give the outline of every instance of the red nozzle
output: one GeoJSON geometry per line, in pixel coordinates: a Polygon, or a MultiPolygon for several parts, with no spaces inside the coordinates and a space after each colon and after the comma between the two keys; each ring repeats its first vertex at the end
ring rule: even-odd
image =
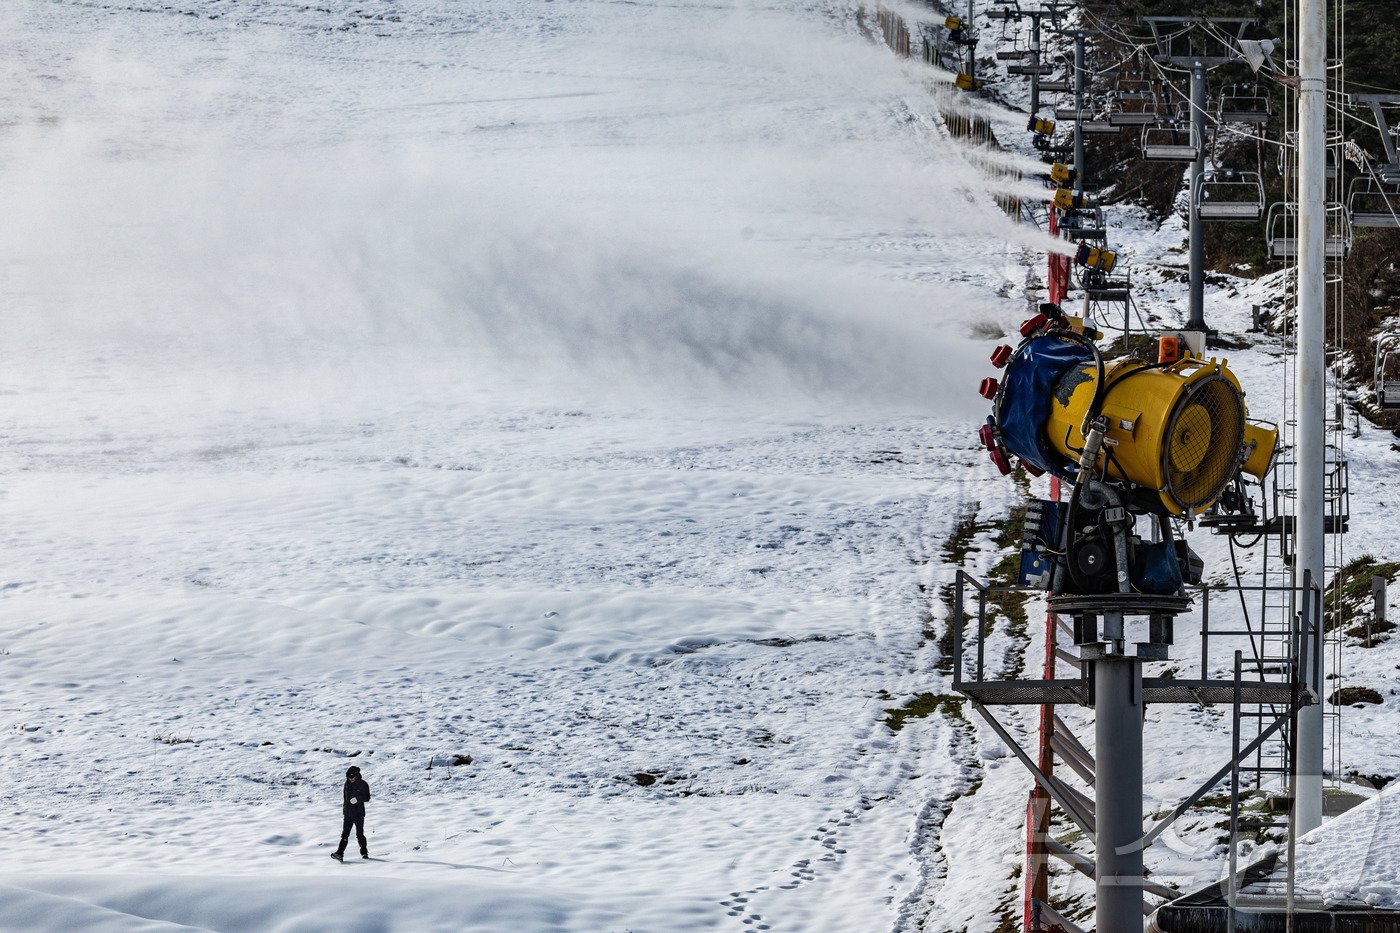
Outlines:
{"type": "Polygon", "coordinates": [[[982,381],[979,387],[979,393],[985,398],[989,400],[994,399],[998,388],[998,382],[995,378],[989,377],[985,377],[982,381]]]}
{"type": "Polygon", "coordinates": [[[1022,337],[1027,337],[1039,330],[1047,323],[1048,319],[1046,315],[1041,313],[1025,321],[1021,327],[1020,332],[1022,337]]]}
{"type": "Polygon", "coordinates": [[[1004,367],[1009,360],[1013,352],[1012,346],[1007,345],[1001,345],[996,348],[991,355],[990,360],[994,367],[999,369],[1004,367]]]}
{"type": "Polygon", "coordinates": [[[1005,453],[999,449],[990,450],[989,456],[1002,475],[1008,475],[1012,470],[1005,453]]]}
{"type": "Polygon", "coordinates": [[[996,449],[997,443],[995,434],[995,430],[991,424],[984,424],[979,430],[978,435],[985,448],[990,451],[996,449]]]}

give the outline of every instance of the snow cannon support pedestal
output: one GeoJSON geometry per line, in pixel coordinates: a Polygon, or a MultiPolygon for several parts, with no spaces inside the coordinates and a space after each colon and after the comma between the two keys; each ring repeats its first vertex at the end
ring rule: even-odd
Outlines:
{"type": "MultiPolygon", "coordinates": [[[[1018,587],[985,587],[959,570],[952,616],[954,684],[1034,775],[1041,787],[1096,845],[1096,929],[1121,933],[1143,929],[1144,892],[1173,897],[1175,893],[1144,878],[1143,851],[1161,832],[1316,696],[1301,684],[1297,641],[1275,677],[1244,680],[1237,651],[1234,679],[1211,678],[1210,638],[1239,632],[1212,633],[1203,609],[1200,680],[1144,675],[1144,664],[1168,660],[1177,617],[1209,598],[1209,587],[1189,596],[1187,587],[1200,584],[1202,563],[1175,531],[1210,506],[1245,472],[1261,477],[1271,468],[1278,432],[1248,423],[1241,386],[1224,362],[1179,352],[1151,361],[1128,357],[1105,362],[1090,322],[1069,317],[1055,304],[1046,304],[1021,327],[1022,342],[1013,351],[1003,345],[991,355],[999,377],[984,379],[979,392],[992,400],[992,413],[978,434],[1000,472],[1014,455],[1028,471],[1045,471],[1073,489],[1067,502],[1036,500],[1027,510],[1018,587]],[[1143,711],[1148,703],[1235,703],[1267,705],[1285,711],[1255,741],[1237,750],[1231,763],[1149,832],[1143,832],[1143,711]],[[997,589],[1046,589],[1051,613],[1072,620],[1079,678],[1059,680],[1051,664],[1043,680],[987,678],[985,661],[990,603],[997,589]],[[1074,703],[1095,708],[1096,748],[1079,766],[1093,771],[1096,800],[1092,805],[1037,764],[988,710],[987,705],[1074,703]],[[969,586],[975,591],[976,651],[971,673],[962,638],[969,586]]],[[[1303,608],[1301,628],[1319,627],[1321,594],[1307,576],[1300,587],[1286,588],[1303,608]]],[[[1112,269],[1113,253],[1085,246],[1080,261],[1087,269],[1112,269]]]]}
{"type": "Polygon", "coordinates": [[[1069,597],[1051,601],[1052,611],[1073,616],[1076,644],[1091,673],[1095,719],[1095,831],[1096,929],[1125,931],[1142,930],[1144,897],[1143,812],[1144,786],[1143,742],[1144,726],[1143,661],[1166,659],[1172,641],[1174,616],[1190,606],[1186,597],[1142,597],[1139,593],[1092,597],[1069,597]],[[1134,628],[1140,629],[1143,615],[1147,620],[1144,640],[1134,642],[1134,628]]]}

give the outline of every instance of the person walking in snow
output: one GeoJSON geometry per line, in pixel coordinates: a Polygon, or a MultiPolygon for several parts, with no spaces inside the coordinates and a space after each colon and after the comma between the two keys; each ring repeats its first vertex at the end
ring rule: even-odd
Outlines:
{"type": "Polygon", "coordinates": [[[370,798],[370,787],[363,779],[359,767],[352,766],[347,769],[345,782],[343,786],[343,824],[339,847],[331,856],[342,862],[352,825],[354,827],[362,858],[368,859],[367,842],[364,832],[365,804],[370,798]]]}

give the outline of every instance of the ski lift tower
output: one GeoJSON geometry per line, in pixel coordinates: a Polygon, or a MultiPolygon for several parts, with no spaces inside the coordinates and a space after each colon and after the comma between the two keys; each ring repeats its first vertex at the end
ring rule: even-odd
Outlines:
{"type": "MultiPolygon", "coordinates": [[[[1017,2],[1010,7],[991,9],[986,14],[989,19],[1013,22],[1025,16],[1031,23],[1029,46],[1024,56],[1018,54],[1013,57],[1030,60],[1007,66],[1007,74],[1012,75],[1021,75],[1030,77],[1030,113],[1033,118],[1040,112],[1041,79],[1052,71],[1042,59],[1042,19],[1048,17],[1051,25],[1058,23],[1065,10],[1058,0],[1051,0],[1033,9],[1022,9],[1017,2]]],[[[999,58],[1006,54],[998,52],[999,58]]]]}
{"type": "Polygon", "coordinates": [[[1150,16],[1139,18],[1151,31],[1155,50],[1151,58],[1160,64],[1190,70],[1190,123],[1194,149],[1189,205],[1189,315],[1185,330],[1193,352],[1203,356],[1207,327],[1204,317],[1204,227],[1200,213],[1202,179],[1206,176],[1206,73],[1210,69],[1243,59],[1237,47],[1230,44],[1229,38],[1242,39],[1255,22],[1253,18],[1231,17],[1181,17],[1150,16]]]}
{"type": "Polygon", "coordinates": [[[1397,156],[1396,138],[1400,131],[1400,126],[1392,127],[1385,111],[1386,108],[1400,107],[1400,94],[1350,94],[1350,102],[1353,106],[1366,105],[1372,112],[1386,159],[1384,164],[1367,164],[1364,173],[1352,180],[1347,199],[1347,211],[1356,227],[1400,229],[1400,160],[1397,156]]]}
{"type": "Polygon", "coordinates": [[[1084,123],[1093,116],[1086,103],[1086,34],[1083,29],[1073,25],[1065,25],[1050,30],[1058,35],[1071,37],[1073,41],[1073,55],[1070,66],[1070,74],[1067,89],[1073,93],[1073,110],[1061,118],[1057,110],[1057,119],[1072,119],[1073,147],[1073,157],[1072,164],[1075,174],[1073,189],[1076,195],[1083,197],[1085,190],[1086,169],[1084,143],[1084,123]]]}
{"type": "Polygon", "coordinates": [[[1386,116],[1385,108],[1400,107],[1400,94],[1351,94],[1350,101],[1354,104],[1365,104],[1371,109],[1380,133],[1380,138],[1387,160],[1386,164],[1376,166],[1375,171],[1380,181],[1391,184],[1400,182],[1400,160],[1397,156],[1396,136],[1400,133],[1400,126],[1392,127],[1386,116]]]}

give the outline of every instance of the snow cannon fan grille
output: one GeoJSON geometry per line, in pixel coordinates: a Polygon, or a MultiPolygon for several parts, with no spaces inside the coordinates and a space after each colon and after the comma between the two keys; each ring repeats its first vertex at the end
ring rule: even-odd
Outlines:
{"type": "Polygon", "coordinates": [[[1179,399],[1170,421],[1163,453],[1167,492],[1187,511],[1198,511],[1214,501],[1235,475],[1245,427],[1245,414],[1242,395],[1227,378],[1217,375],[1196,382],[1179,399]]]}

